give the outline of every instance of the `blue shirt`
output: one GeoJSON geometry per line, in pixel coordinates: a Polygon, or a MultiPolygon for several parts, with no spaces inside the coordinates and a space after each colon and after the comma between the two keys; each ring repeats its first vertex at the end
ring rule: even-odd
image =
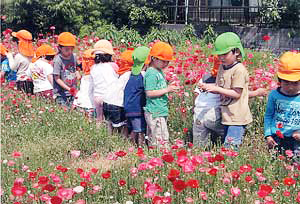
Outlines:
{"type": "Polygon", "coordinates": [[[124,90],[124,108],[126,117],[136,117],[143,116],[144,113],[143,108],[145,106],[146,102],[146,98],[145,94],[143,78],[142,74],[136,75],[131,74],[131,75],[128,81],[124,90]]]}
{"type": "Polygon", "coordinates": [[[291,137],[294,131],[300,130],[300,94],[295,95],[291,96],[286,95],[281,92],[279,87],[277,90],[273,90],[269,95],[265,114],[264,119],[264,133],[265,137],[275,135],[277,130],[280,130],[282,134],[286,137],[291,137]],[[282,124],[282,129],[281,127],[277,124],[282,124]]]}
{"type": "Polygon", "coordinates": [[[7,81],[16,81],[17,77],[17,72],[10,69],[9,62],[7,58],[5,59],[1,62],[1,71],[4,71],[5,73],[5,77],[7,81]]]}

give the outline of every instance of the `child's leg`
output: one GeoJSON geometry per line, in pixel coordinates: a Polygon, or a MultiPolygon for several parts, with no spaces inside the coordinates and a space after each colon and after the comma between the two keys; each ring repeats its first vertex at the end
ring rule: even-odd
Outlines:
{"type": "Polygon", "coordinates": [[[232,126],[224,125],[224,137],[223,142],[226,148],[228,148],[232,145],[236,151],[239,147],[240,144],[241,146],[243,138],[245,131],[245,127],[244,125],[238,126],[232,126]]]}
{"type": "Polygon", "coordinates": [[[193,144],[196,146],[206,147],[208,144],[208,139],[209,129],[205,127],[205,125],[203,121],[198,118],[193,125],[193,144]]]}
{"type": "Polygon", "coordinates": [[[104,119],[103,112],[103,102],[102,97],[96,96],[94,98],[94,103],[96,111],[96,123],[98,127],[104,119]]]}
{"type": "Polygon", "coordinates": [[[207,126],[210,130],[211,136],[211,140],[214,145],[215,145],[219,144],[221,139],[224,135],[224,127],[221,122],[221,108],[219,107],[214,107],[216,108],[212,108],[207,112],[206,117],[207,117],[206,122],[206,128],[207,126]]]}
{"type": "Polygon", "coordinates": [[[147,112],[145,112],[145,116],[147,123],[148,128],[147,129],[147,136],[149,137],[150,143],[151,145],[155,145],[160,146],[165,144],[169,142],[169,135],[167,127],[167,121],[166,117],[161,117],[153,118],[151,113],[147,112]]]}

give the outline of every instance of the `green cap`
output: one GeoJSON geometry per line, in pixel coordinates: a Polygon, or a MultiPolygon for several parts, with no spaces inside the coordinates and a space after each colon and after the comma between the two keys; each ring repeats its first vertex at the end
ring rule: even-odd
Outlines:
{"type": "Polygon", "coordinates": [[[134,63],[131,71],[133,75],[137,75],[140,74],[141,71],[144,66],[146,60],[147,60],[150,50],[149,48],[144,46],[139,46],[141,47],[136,48],[133,53],[132,56],[134,63]]]}
{"type": "Polygon", "coordinates": [[[245,57],[245,55],[243,47],[240,39],[238,35],[232,32],[227,32],[218,36],[215,41],[214,46],[214,51],[211,53],[214,54],[221,55],[229,52],[235,48],[238,48],[240,51],[243,58],[245,57]]]}

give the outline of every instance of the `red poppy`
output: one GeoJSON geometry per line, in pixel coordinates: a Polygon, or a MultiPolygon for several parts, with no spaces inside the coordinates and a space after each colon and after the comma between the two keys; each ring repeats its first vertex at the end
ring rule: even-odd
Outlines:
{"type": "Polygon", "coordinates": [[[11,190],[12,194],[15,196],[22,196],[27,192],[27,188],[25,186],[17,185],[18,186],[13,186],[11,190]]]}
{"type": "Polygon", "coordinates": [[[85,187],[87,186],[87,182],[83,181],[81,183],[80,181],[80,186],[85,187]]]}
{"type": "Polygon", "coordinates": [[[85,171],[81,168],[77,168],[76,171],[79,175],[80,174],[84,172],[85,171]]]}
{"type": "Polygon", "coordinates": [[[291,186],[295,184],[297,182],[291,178],[287,177],[286,179],[285,177],[283,181],[284,185],[289,186],[291,186]]]}
{"type": "Polygon", "coordinates": [[[276,134],[279,138],[283,139],[284,137],[281,131],[280,130],[276,130],[276,134]]]}
{"type": "Polygon", "coordinates": [[[115,152],[115,156],[116,155],[119,157],[123,157],[127,155],[128,154],[124,151],[117,151],[119,152],[115,152]]]}
{"type": "Polygon", "coordinates": [[[181,151],[176,152],[176,154],[178,157],[183,156],[187,156],[187,151],[184,149],[179,150],[181,151]]]}
{"type": "Polygon", "coordinates": [[[269,185],[265,184],[261,184],[259,187],[259,191],[257,192],[258,196],[262,198],[268,195],[272,192],[272,187],[269,185]]]}
{"type": "Polygon", "coordinates": [[[131,188],[128,194],[130,195],[134,195],[138,193],[138,190],[135,188],[131,188]]]}
{"type": "Polygon", "coordinates": [[[199,188],[199,181],[194,179],[191,179],[187,181],[186,184],[188,186],[192,188],[199,188]]]}
{"type": "Polygon", "coordinates": [[[218,171],[216,168],[211,168],[208,172],[208,174],[213,175],[211,176],[216,176],[218,171]]]}
{"type": "Polygon", "coordinates": [[[169,181],[170,180],[172,182],[176,180],[179,176],[180,175],[180,171],[175,169],[171,169],[167,177],[169,181]]]}
{"type": "Polygon", "coordinates": [[[278,127],[276,128],[283,128],[283,124],[284,123],[280,122],[279,123],[278,122],[276,126],[278,127]]]}
{"type": "Polygon", "coordinates": [[[260,173],[263,173],[264,171],[264,169],[262,168],[256,168],[256,171],[260,173]]]}
{"type": "Polygon", "coordinates": [[[98,170],[97,168],[91,168],[91,170],[90,170],[93,174],[97,174],[98,170]]]}
{"type": "Polygon", "coordinates": [[[170,154],[164,154],[166,155],[162,155],[161,159],[165,161],[165,162],[172,163],[174,161],[174,157],[170,154]]]}
{"type": "Polygon", "coordinates": [[[40,176],[38,179],[38,184],[43,184],[41,185],[47,184],[48,184],[48,183],[50,179],[46,176],[40,176]]]}
{"type": "Polygon", "coordinates": [[[104,173],[102,173],[102,178],[107,179],[111,177],[111,173],[112,172],[108,171],[104,173]]]}
{"type": "Polygon", "coordinates": [[[272,38],[268,35],[265,35],[261,38],[265,41],[268,41],[272,38]]]}
{"type": "Polygon", "coordinates": [[[118,181],[119,186],[123,186],[126,185],[126,181],[123,179],[122,179],[118,181]]]}
{"type": "Polygon", "coordinates": [[[45,191],[52,192],[53,191],[57,188],[51,184],[48,184],[44,186],[43,185],[42,190],[45,191]]]}
{"type": "Polygon", "coordinates": [[[215,156],[215,160],[219,162],[223,161],[224,160],[224,156],[220,154],[218,154],[215,156]]]}
{"type": "Polygon", "coordinates": [[[53,196],[52,198],[51,196],[51,204],[61,204],[62,203],[62,199],[61,198],[57,196],[53,196]]]}
{"type": "Polygon", "coordinates": [[[184,190],[186,187],[186,183],[182,180],[175,180],[173,183],[173,187],[176,192],[180,192],[184,190]]]}
{"type": "Polygon", "coordinates": [[[238,171],[235,171],[231,172],[231,177],[236,180],[238,180],[240,177],[240,175],[238,171]]]}
{"type": "Polygon", "coordinates": [[[188,131],[188,128],[183,128],[183,132],[186,133],[188,133],[189,129],[188,131]]]}
{"type": "Polygon", "coordinates": [[[254,179],[250,176],[246,176],[245,179],[246,183],[247,181],[248,183],[252,181],[254,179]]]}
{"type": "Polygon", "coordinates": [[[34,180],[36,178],[37,174],[37,172],[29,172],[28,174],[28,178],[32,180],[34,180]]]}
{"type": "Polygon", "coordinates": [[[70,94],[75,97],[78,91],[77,90],[77,89],[72,87],[69,91],[70,94]]]}

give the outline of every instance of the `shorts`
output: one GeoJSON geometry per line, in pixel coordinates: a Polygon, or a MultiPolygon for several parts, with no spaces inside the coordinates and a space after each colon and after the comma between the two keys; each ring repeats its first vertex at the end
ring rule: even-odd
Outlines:
{"type": "Polygon", "coordinates": [[[53,90],[51,89],[50,90],[40,91],[42,92],[37,92],[34,94],[38,97],[45,99],[53,100],[53,90]]]}
{"type": "Polygon", "coordinates": [[[169,142],[169,134],[167,124],[167,117],[159,117],[153,118],[152,114],[148,112],[145,112],[145,117],[147,124],[147,135],[149,139],[150,144],[160,146],[165,144],[169,142]]]}
{"type": "Polygon", "coordinates": [[[104,102],[103,105],[103,111],[105,119],[106,120],[111,122],[113,127],[120,127],[127,124],[126,121],[125,112],[123,107],[117,106],[110,104],[108,104],[104,102]]]}
{"type": "Polygon", "coordinates": [[[57,104],[67,108],[70,109],[73,103],[74,99],[74,97],[72,96],[57,96],[55,99],[55,101],[57,104]]]}
{"type": "Polygon", "coordinates": [[[147,127],[145,118],[142,116],[138,117],[127,117],[127,123],[129,131],[129,132],[133,131],[131,132],[140,133],[146,133],[146,127],[147,127]]]}
{"type": "Polygon", "coordinates": [[[18,81],[16,82],[17,88],[17,90],[20,90],[28,94],[32,94],[33,96],[33,92],[34,86],[32,81],[28,81],[28,80],[26,81],[18,81]]]}

